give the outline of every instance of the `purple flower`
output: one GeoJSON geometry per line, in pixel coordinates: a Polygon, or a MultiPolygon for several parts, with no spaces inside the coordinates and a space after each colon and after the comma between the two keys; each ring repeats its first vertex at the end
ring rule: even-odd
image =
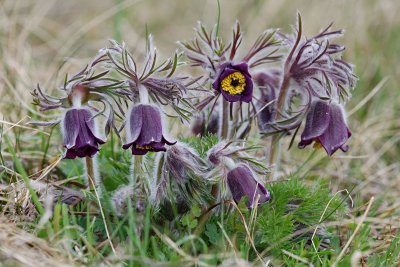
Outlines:
{"type": "Polygon", "coordinates": [[[245,165],[241,164],[236,167],[228,172],[227,177],[227,182],[232,195],[235,202],[239,202],[243,196],[248,196],[247,208],[253,208],[254,202],[258,199],[258,204],[264,203],[270,200],[270,194],[262,184],[258,183],[249,167],[245,165]]]}
{"type": "Polygon", "coordinates": [[[221,93],[226,101],[233,102],[241,101],[249,103],[252,99],[253,91],[253,83],[252,78],[249,72],[247,63],[244,62],[239,64],[234,64],[228,63],[224,64],[220,67],[220,71],[216,79],[212,85],[214,89],[221,93]]]}
{"type": "Polygon", "coordinates": [[[166,151],[165,144],[172,145],[177,142],[170,142],[164,137],[162,127],[161,115],[159,109],[155,106],[144,104],[139,104],[134,106],[128,115],[127,128],[127,143],[123,145],[124,150],[132,146],[132,155],[143,155],[150,151],[156,152],[161,151],[166,151]]]}
{"type": "Polygon", "coordinates": [[[207,111],[202,111],[202,112],[195,116],[192,125],[191,129],[193,134],[203,136],[209,134],[217,134],[220,126],[220,120],[218,112],[212,112],[209,116],[207,111]]]}
{"type": "Polygon", "coordinates": [[[104,144],[105,142],[100,138],[96,136],[95,131],[95,126],[92,114],[89,109],[81,108],[72,108],[66,112],[65,116],[62,122],[63,126],[64,134],[64,147],[68,149],[64,157],[69,159],[73,159],[77,157],[91,157],[96,154],[99,150],[99,144],[104,144]]]}
{"type": "Polygon", "coordinates": [[[315,141],[317,145],[322,145],[330,157],[336,150],[340,149],[345,152],[348,150],[348,146],[344,144],[351,137],[351,133],[347,126],[342,109],[338,104],[317,100],[312,103],[311,109],[307,115],[305,128],[301,136],[301,141],[299,144],[299,148],[303,148],[315,141]]]}
{"type": "Polygon", "coordinates": [[[255,75],[254,79],[261,93],[259,100],[256,104],[257,110],[257,117],[259,130],[262,132],[267,132],[275,130],[271,125],[275,118],[276,113],[275,110],[275,104],[273,103],[276,99],[278,93],[278,89],[280,82],[280,77],[281,75],[279,71],[274,70],[272,71],[266,71],[258,73],[255,75]]]}

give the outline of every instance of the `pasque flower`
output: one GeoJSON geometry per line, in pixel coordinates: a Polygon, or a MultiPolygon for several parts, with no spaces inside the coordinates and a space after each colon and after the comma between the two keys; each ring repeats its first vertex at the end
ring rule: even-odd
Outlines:
{"type": "Polygon", "coordinates": [[[95,132],[95,124],[94,119],[90,110],[86,108],[70,108],[65,114],[62,124],[64,136],[64,146],[67,150],[64,158],[73,159],[79,157],[91,157],[95,155],[99,150],[99,144],[103,144],[106,142],[98,137],[95,132]]]}
{"type": "Polygon", "coordinates": [[[299,144],[299,148],[303,148],[313,142],[322,145],[326,151],[328,155],[332,155],[336,150],[340,149],[345,152],[348,150],[348,146],[344,143],[351,137],[351,133],[347,126],[344,116],[343,110],[341,106],[335,103],[330,103],[321,100],[317,100],[312,103],[311,108],[307,115],[305,127],[301,137],[301,141],[299,144]]]}
{"type": "Polygon", "coordinates": [[[253,83],[252,78],[249,72],[249,68],[247,63],[244,62],[239,64],[225,63],[220,67],[220,71],[212,85],[214,89],[221,93],[226,101],[233,102],[241,101],[249,103],[252,99],[253,91],[253,83]]]}
{"type": "MultiPolygon", "coordinates": [[[[211,81],[213,89],[219,92],[214,97],[222,95],[225,101],[232,102],[242,102],[251,103],[253,94],[253,82],[250,71],[256,67],[264,64],[274,62],[279,60],[280,56],[275,53],[281,42],[275,36],[276,30],[268,30],[261,33],[254,43],[246,53],[240,53],[238,52],[243,39],[241,28],[238,21],[233,28],[232,39],[226,42],[219,37],[215,28],[209,32],[200,22],[196,31],[196,36],[194,40],[180,43],[184,49],[191,65],[197,67],[203,68],[207,74],[203,76],[207,81],[211,81]]],[[[212,102],[213,97],[209,97],[204,100],[208,103],[212,102]]]]}
{"type": "Polygon", "coordinates": [[[163,131],[160,110],[155,106],[147,104],[138,104],[133,107],[127,116],[127,143],[123,145],[124,150],[131,147],[133,155],[143,155],[150,151],[158,152],[159,151],[166,151],[165,144],[172,145],[176,143],[168,141],[164,136],[163,131]]]}
{"type": "Polygon", "coordinates": [[[256,84],[259,89],[260,93],[260,97],[256,103],[257,111],[257,117],[259,130],[262,132],[266,132],[274,130],[271,124],[275,118],[275,114],[276,115],[274,102],[278,93],[278,88],[279,86],[281,73],[276,70],[266,71],[257,73],[254,78],[256,84]]]}
{"type": "Polygon", "coordinates": [[[265,187],[258,182],[255,178],[253,173],[249,167],[243,164],[239,164],[234,168],[229,171],[227,175],[227,183],[232,195],[235,202],[239,202],[242,198],[246,196],[248,198],[247,207],[252,209],[258,198],[258,204],[266,203],[270,198],[270,194],[265,187]]]}
{"type": "Polygon", "coordinates": [[[207,111],[203,109],[203,111],[194,117],[191,129],[193,134],[203,136],[209,134],[217,134],[220,126],[220,117],[218,113],[214,112],[208,115],[207,111]]]}

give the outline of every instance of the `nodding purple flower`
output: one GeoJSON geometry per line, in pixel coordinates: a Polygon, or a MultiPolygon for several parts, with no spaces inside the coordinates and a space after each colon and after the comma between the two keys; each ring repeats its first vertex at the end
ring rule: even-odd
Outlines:
{"type": "Polygon", "coordinates": [[[231,102],[235,102],[239,101],[248,103],[252,100],[253,90],[253,83],[252,78],[249,72],[248,64],[244,62],[239,64],[225,63],[220,67],[220,71],[212,85],[215,90],[222,94],[225,100],[231,102]]]}
{"type": "Polygon", "coordinates": [[[336,150],[340,149],[345,152],[348,150],[348,145],[345,145],[346,141],[351,137],[351,133],[347,126],[344,116],[343,108],[337,104],[318,100],[313,102],[310,110],[307,115],[305,127],[301,137],[301,141],[299,144],[299,148],[303,148],[313,142],[317,145],[322,145],[330,157],[336,150]]]}
{"type": "Polygon", "coordinates": [[[143,155],[150,151],[155,152],[166,151],[165,144],[172,145],[176,143],[168,141],[164,136],[162,126],[161,115],[159,110],[156,106],[145,104],[138,104],[133,107],[127,117],[127,143],[123,145],[123,149],[127,149],[131,147],[133,155],[143,155]]]}
{"type": "Polygon", "coordinates": [[[227,183],[233,197],[234,201],[238,203],[243,197],[247,196],[248,200],[247,205],[248,208],[252,208],[258,198],[258,204],[264,203],[270,200],[270,194],[265,187],[256,180],[253,173],[249,167],[240,163],[239,165],[234,168],[228,172],[227,177],[227,183]]]}
{"type": "Polygon", "coordinates": [[[255,74],[254,80],[259,89],[261,94],[259,99],[256,103],[257,111],[258,127],[261,132],[267,132],[271,130],[274,130],[271,124],[275,118],[275,106],[274,102],[278,93],[278,89],[280,82],[281,72],[274,70],[272,71],[266,71],[255,74]]]}
{"type": "Polygon", "coordinates": [[[64,157],[69,159],[73,159],[77,157],[91,157],[95,155],[99,150],[99,144],[103,144],[106,142],[100,138],[96,136],[95,129],[95,123],[91,111],[85,108],[72,108],[66,112],[65,116],[62,122],[64,135],[64,146],[67,150],[64,157]]]}
{"type": "Polygon", "coordinates": [[[208,115],[208,111],[202,111],[201,113],[194,117],[194,118],[191,129],[193,134],[203,136],[209,134],[217,134],[218,132],[220,122],[220,118],[218,113],[216,112],[212,112],[208,115]]]}

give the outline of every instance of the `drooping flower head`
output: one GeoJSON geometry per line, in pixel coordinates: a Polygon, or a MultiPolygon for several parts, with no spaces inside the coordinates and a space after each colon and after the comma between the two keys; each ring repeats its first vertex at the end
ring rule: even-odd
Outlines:
{"type": "Polygon", "coordinates": [[[141,62],[130,53],[125,43],[120,44],[115,41],[111,41],[111,46],[105,49],[111,65],[116,72],[126,77],[125,85],[130,91],[130,100],[134,103],[141,103],[145,104],[152,103],[159,106],[160,108],[168,106],[174,110],[180,118],[186,121],[190,121],[191,112],[194,108],[186,98],[189,97],[189,89],[195,91],[197,90],[196,82],[191,80],[186,77],[176,75],[177,68],[181,63],[180,59],[182,54],[177,52],[172,57],[160,62],[157,54],[157,50],[153,43],[153,38],[149,34],[146,45],[147,44],[143,62],[141,62]]]}
{"type": "Polygon", "coordinates": [[[299,148],[303,148],[308,145],[314,142],[318,145],[322,145],[330,157],[336,150],[340,149],[345,152],[348,150],[348,145],[345,144],[350,137],[351,133],[347,126],[341,106],[335,103],[329,103],[325,101],[314,101],[308,114],[307,115],[305,127],[301,137],[301,141],[299,144],[299,148]]]}
{"type": "Polygon", "coordinates": [[[126,116],[126,127],[127,143],[123,145],[124,150],[131,147],[133,155],[143,155],[150,151],[155,152],[166,151],[165,145],[172,145],[176,143],[168,141],[164,136],[160,110],[164,107],[169,107],[173,109],[182,120],[189,121],[193,107],[187,99],[188,95],[188,89],[196,90],[190,86],[195,83],[187,80],[187,77],[180,77],[174,76],[177,66],[180,65],[180,54],[176,52],[173,58],[168,58],[162,62],[158,62],[157,51],[153,44],[153,40],[150,34],[148,38],[143,64],[139,63],[128,50],[124,43],[120,44],[115,41],[111,41],[111,47],[106,49],[110,63],[117,73],[119,73],[126,77],[125,84],[130,89],[130,96],[129,100],[132,101],[130,110],[126,116]]]}
{"type": "MultiPolygon", "coordinates": [[[[343,114],[343,109],[341,108],[351,96],[351,91],[355,86],[357,79],[354,73],[352,65],[344,61],[341,54],[345,49],[345,47],[334,43],[334,39],[341,36],[344,32],[341,30],[332,30],[330,25],[314,36],[309,38],[304,36],[302,26],[301,16],[298,14],[297,28],[292,36],[281,34],[281,38],[288,48],[280,85],[276,101],[274,106],[275,118],[270,124],[272,126],[271,133],[287,133],[298,128],[307,117],[309,122],[315,107],[311,107],[317,101],[327,101],[334,104],[330,105],[330,116],[336,116],[336,114],[343,114]]],[[[329,134],[339,136],[343,139],[347,134],[341,127],[337,129],[335,134],[332,132],[329,134]]],[[[334,147],[325,146],[325,148],[330,155],[345,142],[336,147],[340,142],[336,141],[334,147]]],[[[344,120],[340,125],[345,125],[344,120]]],[[[327,120],[324,125],[327,127],[327,120]]],[[[305,135],[306,141],[308,135],[305,135]]]]}
{"type": "Polygon", "coordinates": [[[177,142],[170,142],[164,137],[160,110],[155,106],[147,104],[138,104],[133,106],[131,110],[127,115],[127,143],[123,145],[124,150],[131,147],[133,155],[143,155],[150,151],[156,152],[161,151],[166,151],[165,144],[172,145],[177,142]]]}
{"type": "Polygon", "coordinates": [[[222,94],[225,100],[231,102],[235,102],[240,101],[249,103],[252,99],[253,93],[253,83],[248,67],[248,63],[242,62],[244,63],[237,64],[227,63],[220,67],[220,71],[217,77],[213,83],[213,88],[217,91],[222,94]]]}
{"type": "Polygon", "coordinates": [[[227,182],[230,191],[235,202],[239,202],[243,197],[248,197],[247,208],[253,208],[255,203],[261,204],[266,202],[270,200],[270,194],[265,187],[256,180],[254,175],[250,168],[244,164],[240,164],[228,172],[227,177],[227,182]]]}
{"type": "Polygon", "coordinates": [[[100,52],[90,63],[77,73],[71,77],[66,76],[63,85],[60,89],[63,95],[59,97],[56,97],[45,94],[39,85],[32,93],[34,97],[33,103],[39,107],[41,111],[46,111],[58,109],[65,110],[62,117],[54,120],[45,122],[37,121],[31,122],[31,124],[43,126],[55,125],[61,123],[64,136],[64,146],[67,150],[64,156],[71,159],[78,157],[91,157],[95,155],[99,149],[99,145],[105,142],[103,139],[98,137],[95,117],[102,114],[105,118],[105,127],[104,131],[106,135],[113,129],[118,136],[119,132],[115,124],[115,115],[121,117],[120,113],[124,114],[117,98],[125,96],[126,92],[121,86],[122,82],[108,76],[109,71],[104,69],[99,73],[97,72],[99,67],[104,68],[102,64],[105,60],[106,53],[100,52]],[[99,109],[97,104],[103,105],[103,109],[99,109]],[[115,111],[115,105],[120,111],[115,111]],[[115,102],[114,106],[110,103],[115,102]]]}
{"type": "Polygon", "coordinates": [[[73,159],[77,157],[93,157],[99,150],[99,144],[103,144],[106,142],[104,140],[98,137],[95,131],[95,125],[93,116],[89,109],[83,108],[72,108],[66,112],[62,122],[64,137],[64,146],[67,150],[64,157],[69,159],[73,159]]]}
{"type": "Polygon", "coordinates": [[[276,70],[266,70],[256,74],[254,78],[256,84],[260,92],[259,100],[256,102],[257,112],[258,127],[261,132],[267,132],[273,130],[271,124],[275,118],[276,113],[274,103],[278,94],[281,75],[280,71],[276,70]]]}
{"type": "Polygon", "coordinates": [[[207,110],[204,110],[198,114],[194,116],[191,129],[193,134],[203,136],[209,134],[217,134],[220,126],[220,118],[219,114],[214,112],[215,113],[208,114],[207,110]]]}
{"type": "Polygon", "coordinates": [[[254,207],[255,200],[258,199],[258,205],[267,202],[270,198],[270,194],[258,179],[255,173],[265,175],[270,171],[265,166],[265,165],[247,153],[245,152],[252,150],[252,147],[241,147],[233,145],[232,143],[221,142],[210,148],[207,154],[208,159],[213,166],[207,176],[212,180],[226,184],[223,188],[228,188],[227,192],[221,191],[221,196],[228,194],[227,196],[231,195],[236,202],[239,202],[245,195],[248,199],[247,205],[250,209],[254,207]]]}

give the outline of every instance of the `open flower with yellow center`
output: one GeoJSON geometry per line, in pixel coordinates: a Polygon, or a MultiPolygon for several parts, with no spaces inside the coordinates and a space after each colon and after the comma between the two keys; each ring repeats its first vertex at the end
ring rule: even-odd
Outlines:
{"type": "Polygon", "coordinates": [[[225,100],[231,102],[243,101],[248,103],[252,100],[253,88],[253,82],[251,76],[249,72],[247,63],[243,62],[244,63],[236,64],[228,63],[221,65],[219,74],[216,79],[213,83],[213,88],[222,94],[225,100]]]}

